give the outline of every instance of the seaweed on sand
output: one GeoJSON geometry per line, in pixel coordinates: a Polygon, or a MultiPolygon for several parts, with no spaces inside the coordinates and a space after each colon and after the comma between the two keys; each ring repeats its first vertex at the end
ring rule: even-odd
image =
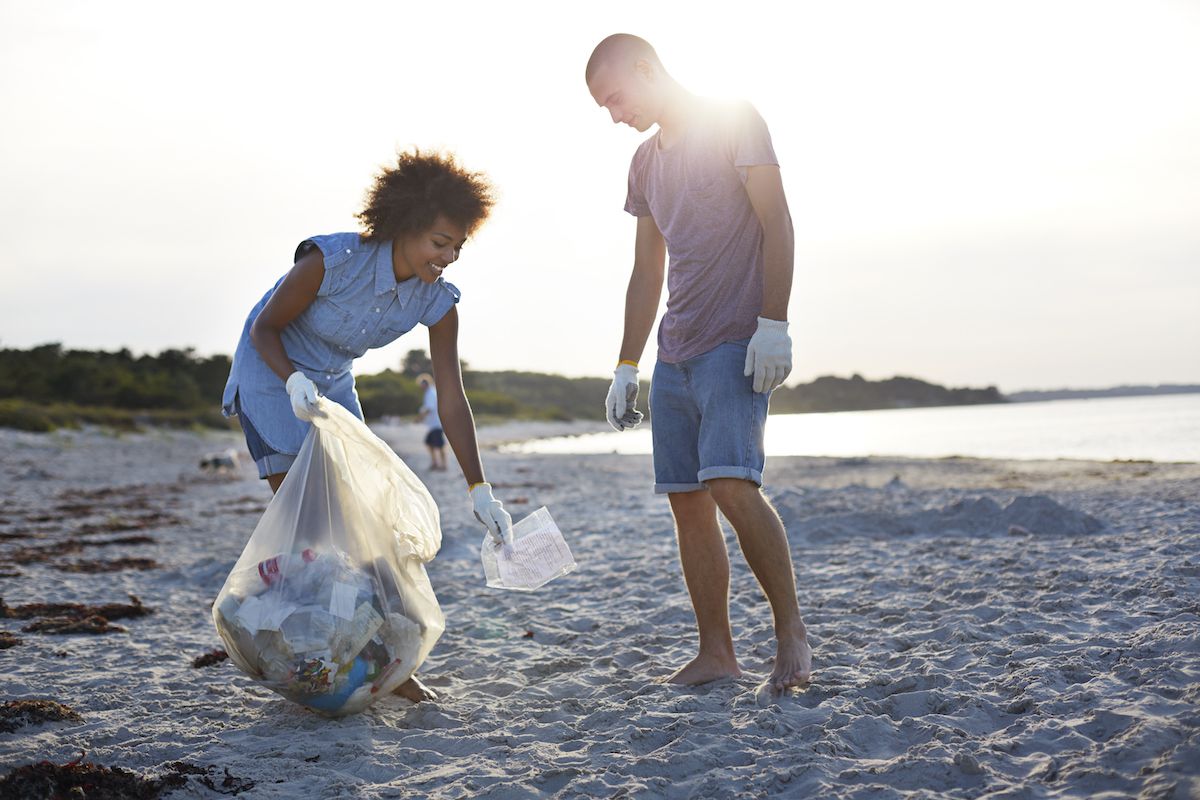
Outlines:
{"type": "Polygon", "coordinates": [[[136,596],[130,595],[131,604],[109,603],[91,606],[77,603],[33,603],[10,608],[0,597],[0,618],[23,619],[35,620],[21,629],[25,632],[39,632],[55,634],[125,632],[124,628],[110,624],[110,620],[146,616],[154,611],[145,605],[136,596]]]}
{"type": "Polygon", "coordinates": [[[17,606],[9,606],[0,597],[0,618],[23,619],[38,617],[53,617],[70,616],[83,617],[97,615],[110,619],[141,617],[153,613],[153,609],[142,604],[139,598],[132,594],[128,596],[132,603],[108,603],[96,605],[88,605],[76,603],[34,603],[17,606]]]}
{"type": "Polygon", "coordinates": [[[152,544],[157,541],[152,537],[143,535],[120,537],[113,539],[90,541],[72,538],[46,545],[20,547],[8,554],[8,560],[15,564],[26,564],[47,562],[53,557],[79,552],[86,547],[93,547],[115,545],[133,545],[152,544]]]}
{"type": "Polygon", "coordinates": [[[21,727],[59,721],[82,722],[83,718],[71,708],[58,702],[47,700],[10,700],[0,705],[0,732],[12,732],[21,727]]]}
{"type": "Polygon", "coordinates": [[[92,615],[85,617],[62,617],[39,619],[32,622],[22,628],[23,632],[38,632],[52,634],[85,633],[96,634],[114,632],[125,632],[126,628],[111,624],[104,616],[92,615]]]}
{"type": "Polygon", "coordinates": [[[90,573],[88,574],[114,572],[128,569],[144,571],[157,568],[159,564],[154,559],[144,558],[121,558],[112,560],[86,560],[52,565],[55,570],[76,573],[90,573]]]}
{"type": "Polygon", "coordinates": [[[173,762],[167,765],[167,771],[157,778],[145,777],[119,767],[108,767],[85,761],[86,752],[76,760],[60,765],[47,761],[16,767],[0,778],[0,797],[17,797],[38,800],[65,797],[84,797],[94,800],[153,800],[185,785],[190,776],[196,776],[202,785],[219,794],[234,796],[254,788],[255,782],[232,776],[226,768],[223,777],[215,778],[209,774],[214,768],[205,769],[183,762],[173,762]]]}
{"type": "Polygon", "coordinates": [[[217,664],[227,659],[228,655],[226,651],[222,649],[215,649],[192,660],[192,668],[201,668],[217,664]]]}

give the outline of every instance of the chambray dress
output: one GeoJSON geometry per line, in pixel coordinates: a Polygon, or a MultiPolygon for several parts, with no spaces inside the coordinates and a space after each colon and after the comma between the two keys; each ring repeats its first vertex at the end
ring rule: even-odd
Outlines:
{"type": "MultiPolygon", "coordinates": [[[[344,406],[358,417],[363,417],[350,368],[354,359],[371,349],[387,345],[420,323],[428,326],[437,323],[461,297],[458,288],[440,278],[430,285],[415,277],[397,283],[393,271],[390,241],[366,242],[356,233],[338,233],[305,239],[296,250],[296,260],[315,246],[324,256],[325,275],[314,302],[281,331],[284,349],[295,366],[314,382],[320,394],[344,406]]],[[[278,281],[251,310],[238,343],[221,403],[225,417],[241,414],[270,448],[284,455],[296,455],[311,425],[295,417],[284,383],[259,356],[248,334],[253,323],[278,286],[278,281]]]]}

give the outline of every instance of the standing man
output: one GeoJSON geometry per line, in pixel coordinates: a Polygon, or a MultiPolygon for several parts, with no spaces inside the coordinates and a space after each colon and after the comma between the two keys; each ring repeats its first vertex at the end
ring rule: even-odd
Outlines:
{"type": "Polygon", "coordinates": [[[637,366],[655,319],[663,284],[666,252],[670,254],[667,310],[658,330],[658,356],[650,396],[656,493],[669,494],[684,575],[697,620],[700,653],[668,679],[673,683],[696,684],[741,674],[733,648],[729,616],[729,562],[717,510],[731,522],[742,550],[772,607],[777,650],[770,682],[776,691],[807,684],[811,671],[811,651],[799,609],[788,542],[779,516],[762,494],[763,436],[770,392],[784,381],[792,368],[787,312],[793,269],[793,230],[777,162],[765,122],[749,103],[725,104],[696,97],[671,78],[648,42],[629,34],[615,34],[599,42],[586,67],[586,80],[593,98],[618,122],[644,133],[656,124],[659,130],[639,146],[630,166],[625,210],[637,218],[634,265],[626,296],[624,335],[607,406],[608,420],[618,431],[637,426],[643,416],[634,408],[638,389],[637,366]]]}
{"type": "Polygon", "coordinates": [[[445,441],[444,435],[438,412],[437,393],[432,376],[428,374],[420,374],[417,379],[417,383],[423,391],[423,401],[418,413],[418,421],[424,421],[427,428],[427,433],[424,441],[431,457],[430,471],[446,471],[445,441]]]}

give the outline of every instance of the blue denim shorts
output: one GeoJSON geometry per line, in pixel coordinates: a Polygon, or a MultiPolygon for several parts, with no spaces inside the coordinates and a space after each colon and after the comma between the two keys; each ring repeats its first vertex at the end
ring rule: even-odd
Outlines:
{"type": "Polygon", "coordinates": [[[724,343],[705,353],[676,364],[657,362],[652,379],[649,402],[650,406],[656,493],[690,492],[705,489],[704,482],[716,478],[738,478],[762,485],[765,460],[764,433],[770,395],[753,391],[752,378],[743,375],[748,339],[724,343]]]}
{"type": "Polygon", "coordinates": [[[240,424],[243,430],[248,449],[257,466],[260,479],[265,479],[270,475],[288,472],[295,460],[296,455],[282,454],[272,449],[261,437],[241,409],[235,396],[234,406],[240,424]]]}

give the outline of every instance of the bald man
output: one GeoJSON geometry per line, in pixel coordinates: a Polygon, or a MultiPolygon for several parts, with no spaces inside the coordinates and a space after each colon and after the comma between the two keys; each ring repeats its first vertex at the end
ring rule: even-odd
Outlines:
{"type": "Polygon", "coordinates": [[[636,151],[629,172],[625,210],[637,218],[634,265],[626,296],[624,336],[607,403],[608,420],[618,431],[637,426],[643,416],[635,409],[638,383],[637,367],[656,317],[665,274],[668,286],[667,311],[658,329],[658,353],[650,391],[655,491],[669,495],[683,571],[699,632],[699,655],[668,678],[672,683],[695,684],[741,675],[732,640],[729,617],[729,560],[717,512],[728,519],[772,609],[777,649],[769,684],[777,691],[807,684],[811,671],[811,651],[799,609],[789,548],[782,521],[761,491],[764,463],[763,436],[770,394],[791,372],[787,311],[793,271],[793,229],[767,125],[749,103],[719,103],[694,96],[671,77],[648,42],[629,34],[615,34],[598,43],[586,67],[586,80],[593,98],[618,122],[642,132],[658,128],[636,151]]]}

